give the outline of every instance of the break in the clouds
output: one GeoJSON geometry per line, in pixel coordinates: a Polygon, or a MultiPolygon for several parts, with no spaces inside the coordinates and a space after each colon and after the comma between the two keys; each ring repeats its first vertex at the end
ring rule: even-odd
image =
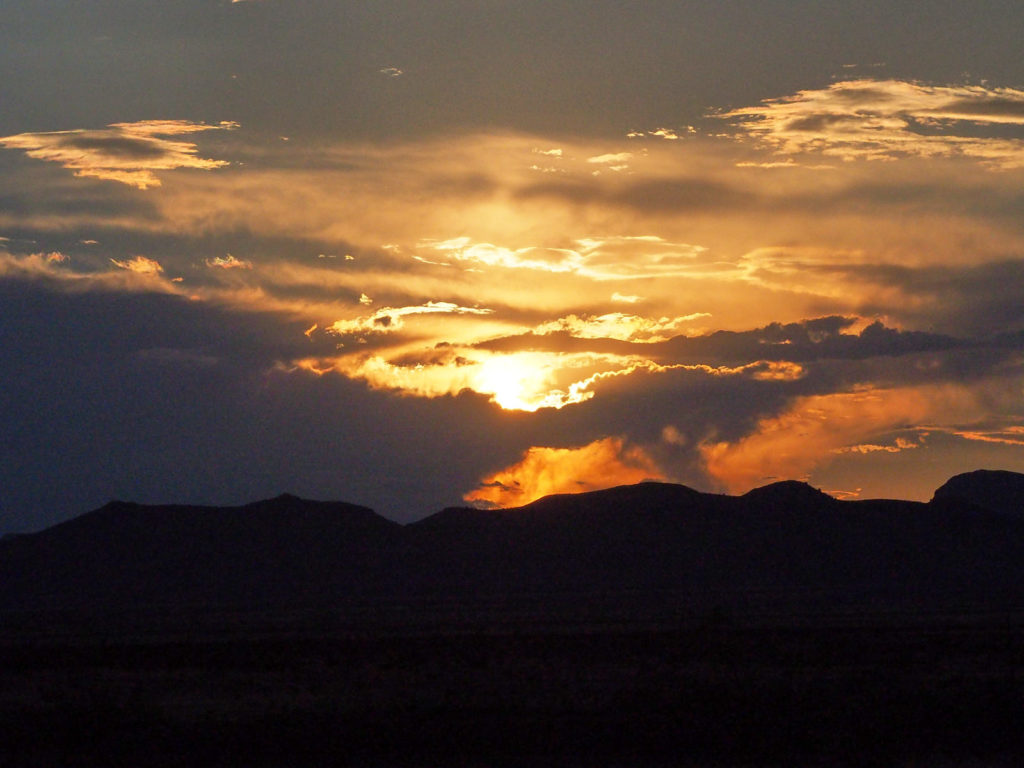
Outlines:
{"type": "Polygon", "coordinates": [[[961,156],[974,159],[993,168],[1010,169],[1024,166],[1024,89],[980,86],[939,86],[907,81],[863,79],[837,82],[823,89],[801,91],[791,96],[767,99],[758,105],[725,111],[718,116],[779,154],[817,153],[841,160],[889,160],[900,157],[948,158],[961,156]]]}
{"type": "Polygon", "coordinates": [[[113,123],[102,129],[84,129],[37,133],[24,133],[0,138],[0,146],[23,150],[29,157],[58,163],[74,172],[76,176],[116,181],[141,189],[161,185],[155,172],[184,168],[209,170],[226,166],[228,161],[200,157],[195,143],[171,138],[205,131],[237,128],[237,124],[228,122],[211,125],[179,120],[151,120],[133,123],[113,123]]]}

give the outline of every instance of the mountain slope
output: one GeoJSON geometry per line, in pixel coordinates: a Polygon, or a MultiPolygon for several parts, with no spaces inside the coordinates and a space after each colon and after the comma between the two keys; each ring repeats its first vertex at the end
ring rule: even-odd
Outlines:
{"type": "Polygon", "coordinates": [[[165,604],[258,606],[317,602],[338,592],[379,594],[389,590],[381,559],[399,550],[403,528],[363,507],[337,502],[315,502],[286,495],[240,507],[147,506],[117,501],[44,531],[0,542],[0,583],[4,584],[2,603],[24,608],[160,606],[165,604]]]}
{"type": "Polygon", "coordinates": [[[971,472],[957,475],[951,478],[934,493],[933,501],[951,501],[968,502],[993,512],[1024,517],[1024,475],[1018,473],[1000,470],[978,470],[971,472]]]}
{"type": "Polygon", "coordinates": [[[967,482],[950,480],[929,504],[893,500],[839,501],[805,484],[789,481],[764,486],[739,497],[702,493],[680,485],[650,482],[581,494],[551,496],[516,509],[488,510],[452,507],[404,528],[359,506],[284,496],[240,507],[146,506],[116,502],[37,534],[0,540],[0,610],[159,610],[163,607],[248,611],[304,609],[342,610],[345,605],[503,605],[510,600],[527,602],[538,612],[555,615],[569,606],[647,615],[709,610],[816,610],[858,605],[925,611],[955,606],[1014,607],[1024,604],[1024,516],[1009,514],[1001,489],[1018,487],[1024,476],[971,474],[967,482]]]}

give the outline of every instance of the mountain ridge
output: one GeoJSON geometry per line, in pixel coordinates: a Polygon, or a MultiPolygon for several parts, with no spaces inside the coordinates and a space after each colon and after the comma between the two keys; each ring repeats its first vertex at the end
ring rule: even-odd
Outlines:
{"type": "Polygon", "coordinates": [[[489,510],[453,506],[403,526],[365,507],[344,502],[304,500],[289,493],[235,507],[147,505],[116,501],[40,532],[0,539],[0,612],[51,610],[149,610],[187,606],[200,611],[341,610],[341,606],[380,606],[495,605],[527,600],[540,615],[586,603],[599,615],[613,609],[634,614],[782,606],[819,610],[854,604],[916,610],[962,605],[1024,607],[1024,518],[1007,489],[1024,488],[1024,475],[964,473],[948,480],[930,502],[891,500],[840,501],[798,480],[771,483],[738,496],[706,493],[673,483],[649,482],[582,493],[548,496],[521,507],[489,510]]]}

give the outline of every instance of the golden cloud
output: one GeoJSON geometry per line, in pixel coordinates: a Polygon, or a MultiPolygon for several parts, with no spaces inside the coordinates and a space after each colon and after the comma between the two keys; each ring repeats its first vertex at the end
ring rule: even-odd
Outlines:
{"type": "Polygon", "coordinates": [[[750,434],[733,442],[706,441],[699,447],[707,474],[732,491],[742,492],[771,477],[802,478],[838,453],[848,453],[901,450],[911,447],[914,443],[898,440],[887,448],[871,441],[875,438],[901,430],[924,428],[932,430],[935,423],[974,423],[987,415],[986,399],[966,386],[950,384],[827,394],[799,398],[782,414],[762,419],[750,434]]]}
{"type": "Polygon", "coordinates": [[[664,475],[650,456],[637,446],[627,446],[620,437],[608,437],[577,448],[534,447],[527,450],[519,462],[482,479],[478,487],[464,495],[464,500],[494,507],[507,507],[524,505],[548,495],[559,493],[575,493],[606,488],[649,480],[665,480],[664,475]]]}
{"type": "Polygon", "coordinates": [[[577,338],[597,339],[604,338],[646,343],[656,343],[681,334],[684,325],[697,319],[709,317],[709,313],[693,313],[679,317],[654,319],[621,313],[609,313],[598,316],[578,316],[574,314],[541,324],[534,329],[535,334],[544,335],[556,332],[565,332],[577,338]]]}
{"type": "Polygon", "coordinates": [[[423,240],[416,245],[419,250],[432,252],[430,257],[413,257],[425,263],[443,266],[468,265],[571,274],[594,280],[632,279],[659,276],[691,276],[698,259],[707,249],[690,243],[674,243],[657,236],[638,236],[588,237],[573,242],[573,247],[556,248],[531,245],[515,249],[484,242],[476,242],[465,236],[442,241],[423,240]]]}
{"type": "MultiPolygon", "coordinates": [[[[430,301],[422,305],[401,307],[384,307],[369,315],[349,320],[338,320],[326,330],[337,335],[369,333],[388,333],[401,329],[404,325],[404,318],[409,316],[441,314],[448,315],[492,315],[493,310],[462,306],[449,302],[430,301]]],[[[362,300],[365,294],[361,294],[360,303],[365,304],[370,302],[362,300]]]]}
{"type": "Polygon", "coordinates": [[[988,429],[974,429],[970,430],[958,429],[946,429],[936,428],[935,431],[943,431],[964,439],[974,441],[1024,447],[1024,426],[1015,425],[1000,428],[988,429]]]}
{"type": "Polygon", "coordinates": [[[252,269],[252,262],[245,260],[241,260],[229,253],[224,257],[216,257],[212,259],[206,259],[205,263],[208,267],[227,270],[236,269],[252,269]]]}
{"type": "Polygon", "coordinates": [[[440,397],[468,390],[489,396],[490,400],[506,410],[535,411],[546,408],[561,408],[586,401],[594,397],[593,385],[610,375],[625,375],[640,368],[657,367],[653,364],[619,356],[588,353],[573,354],[530,351],[506,353],[492,353],[470,348],[450,349],[450,357],[435,363],[416,362],[409,364],[395,363],[380,355],[349,355],[330,360],[312,359],[296,362],[299,368],[318,373],[332,370],[348,377],[365,381],[372,387],[420,397],[440,397]]]}
{"type": "Polygon", "coordinates": [[[125,260],[109,259],[113,264],[121,269],[127,270],[142,275],[159,275],[165,271],[159,262],[142,255],[138,255],[129,260],[125,260]]]}
{"type": "Polygon", "coordinates": [[[29,157],[60,163],[63,167],[73,170],[76,176],[117,181],[141,189],[161,185],[154,172],[182,168],[208,170],[228,165],[227,161],[200,158],[195,143],[171,139],[167,137],[213,130],[223,130],[237,127],[237,123],[225,122],[214,125],[178,120],[155,120],[132,123],[115,123],[98,130],[77,130],[21,134],[0,138],[0,146],[24,150],[29,157]]]}
{"type": "Polygon", "coordinates": [[[763,101],[760,105],[732,110],[717,115],[779,154],[819,153],[845,160],[884,160],[912,156],[930,158],[969,157],[997,169],[1024,167],[1024,140],[981,135],[976,127],[987,124],[1024,126],[1024,90],[975,86],[932,86],[910,81],[861,79],[836,82],[824,89],[804,90],[791,96],[763,101]]]}

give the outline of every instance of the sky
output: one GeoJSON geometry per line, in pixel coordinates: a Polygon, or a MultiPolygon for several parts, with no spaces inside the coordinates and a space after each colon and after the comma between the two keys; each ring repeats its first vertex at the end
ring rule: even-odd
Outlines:
{"type": "Polygon", "coordinates": [[[1018,1],[724,0],[705,2],[310,0],[6,0],[0,8],[0,533],[37,530],[119,498],[144,503],[239,504],[283,493],[360,503],[403,523],[452,505],[517,506],[549,493],[577,492],[650,479],[683,483],[702,491],[737,493],[780,479],[800,479],[842,498],[928,498],[950,475],[979,468],[1024,470],[1024,59],[1019,55],[1024,8],[1018,1]]]}

